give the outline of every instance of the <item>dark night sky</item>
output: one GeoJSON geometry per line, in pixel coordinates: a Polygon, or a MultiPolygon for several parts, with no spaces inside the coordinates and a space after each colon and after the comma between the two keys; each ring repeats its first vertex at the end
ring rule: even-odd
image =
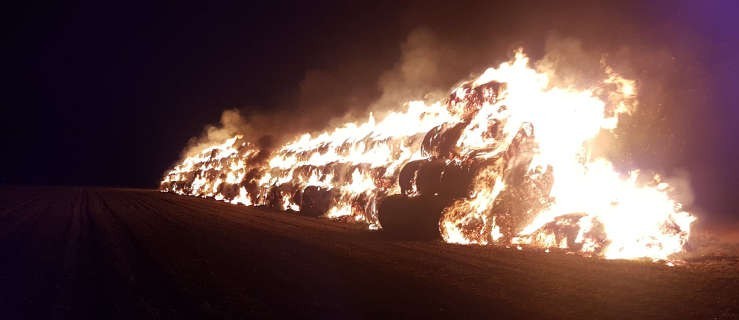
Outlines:
{"type": "Polygon", "coordinates": [[[188,139],[200,134],[205,124],[216,123],[223,109],[238,108],[247,113],[296,112],[345,112],[348,105],[368,105],[382,94],[377,81],[388,70],[395,68],[403,52],[403,45],[414,30],[426,30],[445,54],[438,61],[446,67],[433,86],[444,86],[505,59],[514,47],[521,45],[534,57],[542,55],[552,34],[578,40],[586,50],[629,60],[628,70],[650,91],[644,98],[642,119],[626,125],[636,126],[627,147],[635,166],[671,173],[681,170],[689,172],[696,198],[695,209],[717,220],[736,217],[739,183],[739,144],[737,140],[739,65],[739,6],[736,1],[682,1],[569,2],[565,1],[455,3],[386,1],[331,3],[324,1],[272,2],[258,6],[243,1],[224,6],[169,4],[80,2],[7,9],[4,50],[2,128],[4,150],[0,184],[129,186],[155,188],[163,172],[177,160],[188,139]]]}

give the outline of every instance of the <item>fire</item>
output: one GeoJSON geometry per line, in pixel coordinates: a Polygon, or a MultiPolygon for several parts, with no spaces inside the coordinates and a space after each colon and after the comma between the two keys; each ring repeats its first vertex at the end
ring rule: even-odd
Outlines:
{"type": "Polygon", "coordinates": [[[161,183],[161,191],[212,198],[236,204],[268,206],[286,211],[366,223],[373,229],[380,228],[379,205],[384,199],[402,201],[420,199],[441,204],[438,228],[444,241],[465,244],[491,244],[553,248],[608,258],[637,258],[666,259],[682,250],[690,235],[690,227],[695,218],[670,197],[670,186],[655,177],[648,183],[643,183],[638,170],[621,175],[607,159],[592,156],[596,135],[610,133],[618,126],[619,115],[631,113],[637,105],[635,83],[604,67],[604,79],[585,90],[558,87],[551,83],[549,74],[529,67],[529,59],[520,51],[513,60],[488,69],[477,78],[464,82],[452,90],[448,99],[430,104],[420,101],[410,101],[402,112],[391,112],[377,122],[372,113],[364,123],[351,123],[317,135],[305,134],[275,150],[267,150],[239,135],[186,158],[166,174],[161,183]]]}

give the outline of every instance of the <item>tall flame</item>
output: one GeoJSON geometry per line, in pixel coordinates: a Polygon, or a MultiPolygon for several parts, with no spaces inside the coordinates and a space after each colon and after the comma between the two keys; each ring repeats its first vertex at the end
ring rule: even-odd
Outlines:
{"type": "MultiPolygon", "coordinates": [[[[556,87],[550,83],[550,75],[531,68],[525,55],[518,51],[514,58],[453,89],[448,99],[430,104],[411,100],[403,112],[391,112],[378,122],[371,113],[365,123],[349,123],[316,136],[305,134],[273,151],[263,150],[239,135],[185,159],[166,174],[161,183],[161,190],[204,197],[245,205],[266,205],[280,209],[367,223],[372,228],[379,228],[378,202],[391,195],[400,193],[415,198],[425,193],[448,200],[439,222],[439,230],[444,240],[451,243],[551,247],[609,258],[640,258],[665,259],[682,250],[689,237],[691,223],[696,219],[669,197],[670,186],[654,177],[652,183],[640,183],[638,170],[621,175],[607,159],[592,157],[595,136],[615,130],[620,114],[630,113],[637,105],[635,81],[623,78],[606,66],[603,80],[586,90],[556,87]],[[463,191],[454,194],[425,186],[421,174],[430,175],[432,163],[440,168],[439,174],[446,179],[453,175],[470,176],[469,183],[461,183],[463,191]]],[[[444,184],[438,178],[431,183],[444,184]]]]}

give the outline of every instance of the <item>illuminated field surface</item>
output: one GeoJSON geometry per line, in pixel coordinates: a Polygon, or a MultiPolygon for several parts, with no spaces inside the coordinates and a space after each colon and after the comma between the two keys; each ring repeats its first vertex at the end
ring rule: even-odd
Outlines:
{"type": "Polygon", "coordinates": [[[342,223],[322,218],[314,218],[147,190],[79,188],[2,188],[0,194],[0,308],[4,318],[234,318],[249,317],[374,318],[388,316],[466,318],[701,318],[736,319],[738,312],[739,272],[736,255],[694,256],[674,267],[646,261],[606,260],[532,249],[520,250],[489,246],[463,246],[434,241],[413,241],[387,237],[380,231],[366,230],[366,225],[342,223]]]}

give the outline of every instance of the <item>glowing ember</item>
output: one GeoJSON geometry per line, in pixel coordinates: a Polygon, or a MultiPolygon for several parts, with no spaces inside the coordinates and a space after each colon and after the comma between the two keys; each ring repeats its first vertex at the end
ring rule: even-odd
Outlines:
{"type": "Polygon", "coordinates": [[[528,67],[528,58],[519,52],[512,61],[487,70],[479,77],[463,83],[453,90],[447,100],[428,105],[419,101],[408,102],[405,111],[390,113],[379,122],[371,115],[364,124],[350,123],[317,136],[303,135],[273,151],[261,148],[239,135],[185,159],[166,174],[161,183],[161,190],[216,199],[236,204],[269,206],[279,209],[367,223],[372,228],[379,227],[378,202],[394,194],[402,194],[401,198],[433,199],[445,205],[438,226],[444,241],[465,244],[497,244],[516,247],[529,246],[555,248],[608,258],[640,258],[665,259],[682,250],[689,237],[690,225],[696,219],[669,197],[670,187],[655,176],[652,183],[637,183],[637,171],[622,176],[607,159],[593,158],[591,150],[597,135],[610,132],[617,127],[619,114],[632,112],[636,105],[636,84],[605,67],[604,79],[587,90],[559,88],[549,83],[549,75],[528,67]]]}

